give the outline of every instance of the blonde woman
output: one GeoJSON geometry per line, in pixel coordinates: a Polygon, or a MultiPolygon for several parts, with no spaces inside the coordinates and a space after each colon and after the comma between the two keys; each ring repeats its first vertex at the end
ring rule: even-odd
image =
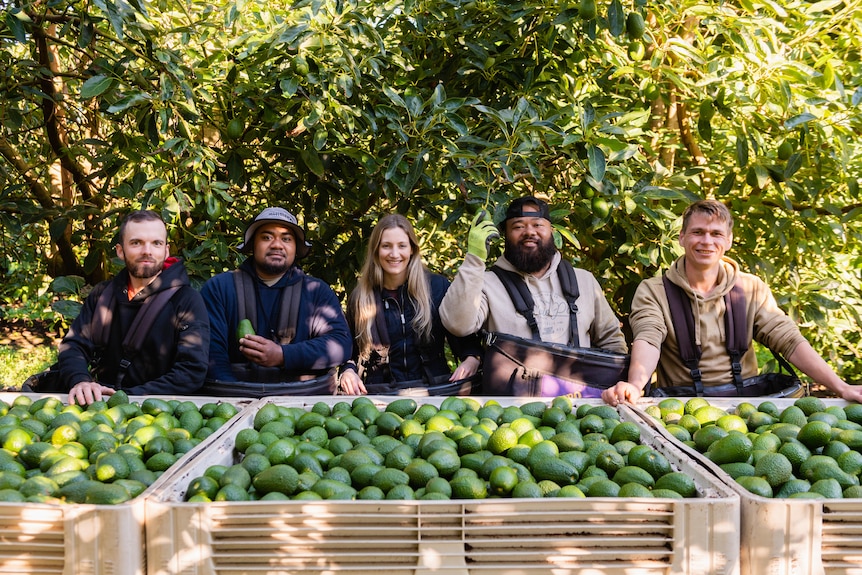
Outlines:
{"type": "Polygon", "coordinates": [[[372,232],[365,261],[356,287],[349,297],[347,315],[353,337],[353,360],[343,367],[340,382],[341,393],[349,394],[426,394],[453,395],[470,392],[470,380],[478,371],[482,350],[477,336],[455,337],[445,330],[439,318],[438,307],[450,284],[445,277],[430,272],[422,260],[416,234],[410,222],[403,215],[391,214],[381,218],[372,232]],[[453,353],[461,362],[451,374],[443,350],[447,339],[453,353]]]}

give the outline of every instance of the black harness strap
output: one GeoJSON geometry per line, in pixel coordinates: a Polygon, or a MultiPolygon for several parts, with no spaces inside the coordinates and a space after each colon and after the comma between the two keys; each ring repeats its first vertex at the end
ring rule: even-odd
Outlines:
{"type": "MultiPolygon", "coordinates": [[[[147,298],[139,309],[123,340],[123,357],[120,361],[117,377],[115,384],[117,389],[122,389],[122,382],[134,356],[139,352],[157,317],[181,286],[173,286],[147,298]]],[[[91,331],[93,335],[93,343],[98,347],[106,346],[110,338],[111,318],[114,312],[115,295],[112,281],[100,295],[91,325],[91,331]]]]}
{"type": "Polygon", "coordinates": [[[730,356],[733,377],[739,396],[743,395],[743,385],[741,359],[748,349],[751,341],[747,339],[746,318],[746,302],[744,293],[738,285],[735,285],[725,297],[726,310],[725,315],[725,322],[727,342],[727,349],[730,356]]]}
{"type": "MultiPolygon", "coordinates": [[[[518,273],[494,265],[489,269],[498,277],[508,293],[517,312],[525,318],[531,330],[532,339],[542,341],[534,314],[534,301],[527,285],[518,273]]],[[[563,293],[569,305],[570,321],[569,346],[576,347],[580,345],[577,319],[578,307],[576,302],[580,295],[577,280],[573,266],[566,260],[561,260],[557,272],[563,293]]]]}
{"type": "MultiPolygon", "coordinates": [[[[285,287],[282,291],[282,299],[280,303],[276,335],[279,344],[286,345],[292,342],[296,336],[303,281],[301,280],[285,287]]],[[[237,294],[238,315],[240,319],[248,318],[257,333],[257,296],[253,278],[248,274],[240,270],[233,270],[234,283],[237,294]]]]}
{"type": "Polygon", "coordinates": [[[489,268],[500,280],[506,289],[512,301],[517,312],[526,319],[532,335],[532,339],[541,341],[538,325],[534,315],[534,301],[527,285],[518,274],[512,271],[503,269],[495,265],[489,268]]]}
{"type": "MultiPolygon", "coordinates": [[[[703,395],[702,373],[698,367],[702,352],[701,348],[695,344],[694,329],[694,319],[689,300],[682,288],[669,280],[665,274],[662,279],[669,306],[671,317],[676,333],[681,359],[690,372],[698,396],[703,395]]],[[[724,297],[726,309],[725,314],[726,347],[730,357],[733,376],[739,395],[742,395],[743,389],[741,358],[747,351],[751,341],[747,338],[746,319],[746,304],[744,292],[737,284],[724,297]]]]}
{"type": "Polygon", "coordinates": [[[578,308],[576,302],[580,295],[577,280],[573,266],[566,260],[561,260],[558,270],[558,277],[561,284],[561,287],[569,305],[570,315],[570,337],[569,339],[571,347],[579,347],[579,333],[577,319],[578,308]]]}

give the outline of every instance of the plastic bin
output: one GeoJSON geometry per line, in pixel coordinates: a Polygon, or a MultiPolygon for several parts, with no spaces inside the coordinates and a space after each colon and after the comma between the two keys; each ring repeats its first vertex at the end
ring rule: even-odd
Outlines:
{"type": "MultiPolygon", "coordinates": [[[[123,504],[111,505],[0,503],[0,574],[29,575],[144,575],[146,568],[145,509],[143,500],[167,478],[167,472],[139,496],[123,504]]],[[[238,416],[178,460],[172,468],[178,468],[212,443],[237,420],[238,416]]],[[[225,401],[225,398],[196,397],[150,396],[165,399],[189,400],[199,405],[209,402],[225,401]]],[[[20,393],[0,393],[0,399],[11,404],[20,393]]],[[[53,395],[65,403],[67,399],[64,395],[50,394],[23,394],[35,399],[53,395]]],[[[239,408],[249,405],[253,400],[231,398],[230,402],[239,408]]],[[[146,397],[130,397],[130,401],[140,403],[146,397]]]]}
{"type": "MultiPolygon", "coordinates": [[[[333,403],[344,398],[264,399],[244,411],[241,420],[189,464],[177,470],[146,500],[148,575],[224,575],[268,573],[293,573],[371,575],[487,574],[491,575],[642,574],[739,574],[739,497],[628,412],[621,411],[621,419],[635,421],[641,428],[644,442],[663,452],[675,468],[693,475],[702,497],[684,500],[672,499],[563,498],[430,501],[278,501],[183,503],[187,484],[212,464],[236,464],[233,446],[237,432],[253,425],[254,412],[267,402],[309,407],[317,400],[333,403]]],[[[501,405],[525,403],[514,398],[499,398],[501,405]]],[[[417,398],[417,402],[438,404],[443,398],[417,398]]],[[[398,397],[373,397],[381,406],[398,397]]]]}
{"type": "MultiPolygon", "coordinates": [[[[639,408],[658,403],[661,399],[644,399],[635,411],[668,440],[679,446],[717,477],[732,487],[741,497],[741,575],[855,575],[862,574],[862,499],[809,500],[764,498],[750,493],[703,455],[678,441],[658,422],[639,408]]],[[[772,401],[780,410],[792,405],[796,399],[760,398],[706,398],[710,404],[727,410],[744,401],[757,405],[765,401],[772,401]]],[[[823,399],[824,404],[846,406],[848,402],[838,399],[823,399]]]]}

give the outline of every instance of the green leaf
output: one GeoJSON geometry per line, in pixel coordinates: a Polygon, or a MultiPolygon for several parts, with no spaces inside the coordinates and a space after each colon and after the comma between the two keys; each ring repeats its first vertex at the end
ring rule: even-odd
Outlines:
{"type": "Polygon", "coordinates": [[[101,95],[111,87],[113,80],[107,76],[99,74],[92,77],[85,81],[81,89],[81,99],[90,99],[101,95]]]}
{"type": "Polygon", "coordinates": [[[59,217],[49,222],[49,229],[51,240],[56,242],[65,232],[69,224],[68,218],[63,217],[59,217]]]}
{"type": "Polygon", "coordinates": [[[50,287],[52,292],[59,295],[66,294],[76,294],[86,283],[83,277],[69,275],[71,276],[61,276],[54,279],[51,283],[50,287]]]}
{"type": "Polygon", "coordinates": [[[747,166],[749,159],[749,154],[747,138],[743,132],[737,129],[736,134],[736,159],[738,167],[743,168],[747,166]]]}
{"type": "Polygon", "coordinates": [[[300,157],[307,168],[318,177],[323,177],[325,172],[324,165],[316,151],[316,150],[307,148],[300,151],[300,157]]]}
{"type": "Polygon", "coordinates": [[[801,153],[794,153],[788,159],[783,173],[785,179],[789,179],[799,170],[802,165],[802,161],[803,159],[801,153]]]}
{"type": "Polygon", "coordinates": [[[725,175],[720,184],[716,192],[716,196],[722,197],[728,195],[733,188],[735,184],[736,178],[736,174],[731,171],[725,175]]]}
{"type": "Polygon", "coordinates": [[[805,9],[805,12],[809,14],[817,14],[829,11],[834,9],[843,4],[843,0],[825,0],[812,4],[805,9]]]}
{"type": "Polygon", "coordinates": [[[592,178],[600,182],[604,179],[606,168],[606,161],[604,153],[598,146],[592,145],[587,145],[588,165],[589,172],[592,178]]]}
{"type": "MultiPolygon", "coordinates": [[[[12,12],[7,12],[5,16],[5,22],[17,42],[23,44],[27,42],[27,33],[23,22],[12,12]]],[[[21,11],[18,7],[15,9],[21,11]]]]}
{"type": "Polygon", "coordinates": [[[784,124],[784,128],[789,131],[794,129],[801,125],[802,125],[807,123],[817,118],[812,114],[807,112],[805,113],[799,114],[787,120],[784,124]]]}
{"type": "Polygon", "coordinates": [[[152,100],[152,97],[148,94],[138,92],[126,96],[114,104],[108,107],[108,113],[118,113],[134,106],[142,102],[146,102],[152,100]]]}
{"type": "Polygon", "coordinates": [[[612,0],[608,8],[608,27],[611,34],[615,37],[620,36],[625,29],[625,12],[620,0],[612,0]]]}

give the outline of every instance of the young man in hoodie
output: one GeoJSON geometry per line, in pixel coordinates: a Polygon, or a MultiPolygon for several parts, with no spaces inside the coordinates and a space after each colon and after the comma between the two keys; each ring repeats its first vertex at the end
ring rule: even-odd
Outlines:
{"type": "Polygon", "coordinates": [[[69,389],[69,403],[87,404],[104,399],[120,388],[130,395],[168,394],[173,395],[193,394],[203,384],[208,362],[209,323],[205,306],[199,293],[191,287],[183,262],[170,256],[165,223],[157,212],[134,211],[123,220],[118,233],[117,255],[126,265],[113,279],[96,285],[86,299],[79,314],[59,346],[57,366],[61,385],[69,389]],[[164,292],[147,334],[142,338],[139,351],[130,353],[124,342],[136,318],[148,301],[153,302],[164,292]]]}
{"type": "MultiPolygon", "coordinates": [[[[852,386],[841,380],[805,339],[794,322],[777,305],[768,286],[756,276],[740,271],[738,264],[724,255],[732,243],[733,219],[726,205],[714,200],[700,200],[690,205],[684,213],[679,239],[685,253],[667,270],[667,280],[681,288],[690,302],[694,319],[693,336],[701,351],[699,366],[704,387],[733,382],[730,357],[726,347],[724,296],[737,284],[746,296],[746,328],[753,339],[769,347],[814,380],[845,400],[859,402],[862,398],[862,386],[852,386]]],[[[628,379],[603,392],[603,399],[612,406],[624,401],[635,403],[656,371],[657,386],[691,386],[692,372],[684,365],[662,278],[658,276],[642,281],[634,297],[630,319],[634,339],[628,379]]],[[[741,358],[742,380],[758,374],[757,359],[752,345],[741,358]]]]}
{"type": "MultiPolygon", "coordinates": [[[[505,240],[505,252],[494,265],[508,272],[513,272],[526,284],[534,303],[533,312],[541,342],[571,345],[571,308],[564,294],[558,271],[563,257],[555,247],[548,203],[529,195],[514,200],[507,207],[505,219],[496,228],[483,211],[474,218],[468,239],[468,252],[440,306],[440,316],[445,327],[456,336],[464,336],[483,330],[531,339],[533,332],[528,319],[516,311],[515,304],[497,274],[486,269],[489,243],[502,232],[505,240]]],[[[600,348],[623,354],[627,353],[627,346],[617,317],[611,308],[594,276],[586,270],[573,268],[580,293],[577,303],[578,347],[600,348]]]]}

